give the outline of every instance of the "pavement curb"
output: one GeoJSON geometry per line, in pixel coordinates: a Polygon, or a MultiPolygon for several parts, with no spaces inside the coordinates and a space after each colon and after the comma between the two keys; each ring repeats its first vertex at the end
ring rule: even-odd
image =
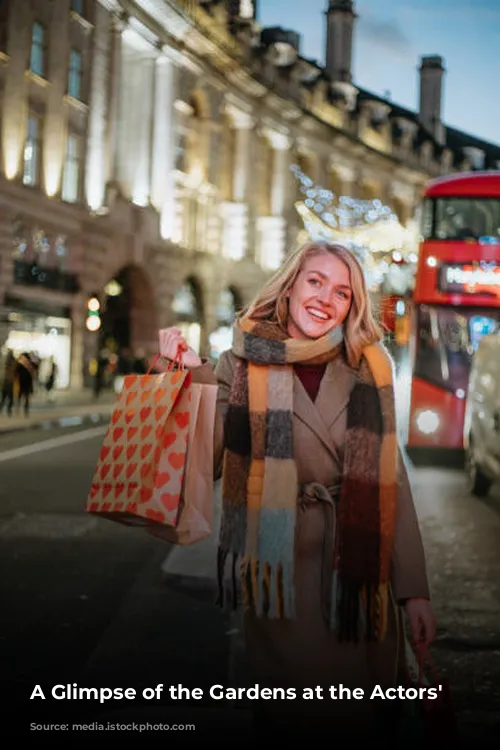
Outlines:
{"type": "Polygon", "coordinates": [[[100,413],[99,412],[86,415],[66,415],[56,418],[41,419],[34,423],[29,421],[26,425],[4,426],[0,426],[0,436],[10,434],[36,430],[47,430],[57,428],[65,428],[89,425],[97,425],[109,421],[112,413],[100,413]]]}

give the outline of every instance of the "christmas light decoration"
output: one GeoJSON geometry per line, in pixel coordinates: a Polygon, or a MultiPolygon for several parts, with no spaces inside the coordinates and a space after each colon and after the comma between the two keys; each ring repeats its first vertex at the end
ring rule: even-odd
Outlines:
{"type": "Polygon", "coordinates": [[[347,246],[360,261],[364,267],[370,286],[381,285],[392,264],[409,264],[414,268],[417,258],[418,239],[416,230],[403,226],[391,208],[378,199],[363,200],[347,196],[339,196],[317,184],[301,170],[300,166],[293,164],[290,169],[299,183],[304,198],[295,202],[295,207],[303,223],[305,232],[309,238],[315,240],[338,241],[347,246]]]}

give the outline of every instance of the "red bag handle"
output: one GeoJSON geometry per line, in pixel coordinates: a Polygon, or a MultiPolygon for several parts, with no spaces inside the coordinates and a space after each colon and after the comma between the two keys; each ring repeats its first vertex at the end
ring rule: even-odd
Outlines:
{"type": "MultiPolygon", "coordinates": [[[[167,368],[167,372],[171,372],[177,363],[180,369],[184,369],[182,361],[182,355],[178,348],[176,356],[174,360],[169,360],[169,364],[167,368]]],[[[151,362],[146,374],[149,375],[159,360],[163,358],[161,354],[156,354],[151,362]]]]}
{"type": "Polygon", "coordinates": [[[435,685],[439,685],[441,683],[435,663],[431,657],[429,649],[425,646],[418,647],[418,659],[419,671],[418,686],[422,688],[425,668],[426,661],[431,671],[433,681],[435,685]]]}

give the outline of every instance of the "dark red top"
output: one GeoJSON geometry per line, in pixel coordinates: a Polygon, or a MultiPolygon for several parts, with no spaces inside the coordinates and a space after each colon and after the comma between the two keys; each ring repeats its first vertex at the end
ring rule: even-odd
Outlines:
{"type": "Polygon", "coordinates": [[[326,364],[316,365],[308,365],[296,364],[294,367],[295,372],[301,381],[311,400],[314,402],[317,396],[320,386],[322,378],[326,369],[326,364]]]}

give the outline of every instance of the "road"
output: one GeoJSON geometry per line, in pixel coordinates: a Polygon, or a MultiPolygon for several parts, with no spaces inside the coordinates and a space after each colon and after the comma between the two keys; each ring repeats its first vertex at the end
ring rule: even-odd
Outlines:
{"type": "MultiPolygon", "coordinates": [[[[159,684],[201,687],[238,681],[245,671],[241,660],[241,636],[238,622],[214,606],[213,571],[208,571],[206,554],[199,579],[165,574],[178,551],[138,530],[86,515],[82,510],[106,426],[28,431],[0,436],[0,533],[1,599],[0,653],[3,687],[12,706],[22,707],[29,721],[63,720],[64,715],[94,717],[96,710],[79,701],[28,701],[35,684],[50,689],[54,684],[143,688],[159,684]]],[[[500,490],[496,487],[486,501],[469,497],[461,470],[417,468],[410,473],[421,523],[439,631],[433,651],[440,673],[450,681],[463,735],[477,738],[477,731],[500,729],[500,490]]],[[[184,705],[163,698],[156,709],[140,705],[112,707],[113,716],[156,715],[169,722],[210,722],[218,718],[217,710],[204,701],[184,705]]],[[[228,719],[240,733],[249,723],[249,712],[232,707],[228,719]]],[[[199,564],[195,554],[190,559],[194,571],[199,564]]]]}

